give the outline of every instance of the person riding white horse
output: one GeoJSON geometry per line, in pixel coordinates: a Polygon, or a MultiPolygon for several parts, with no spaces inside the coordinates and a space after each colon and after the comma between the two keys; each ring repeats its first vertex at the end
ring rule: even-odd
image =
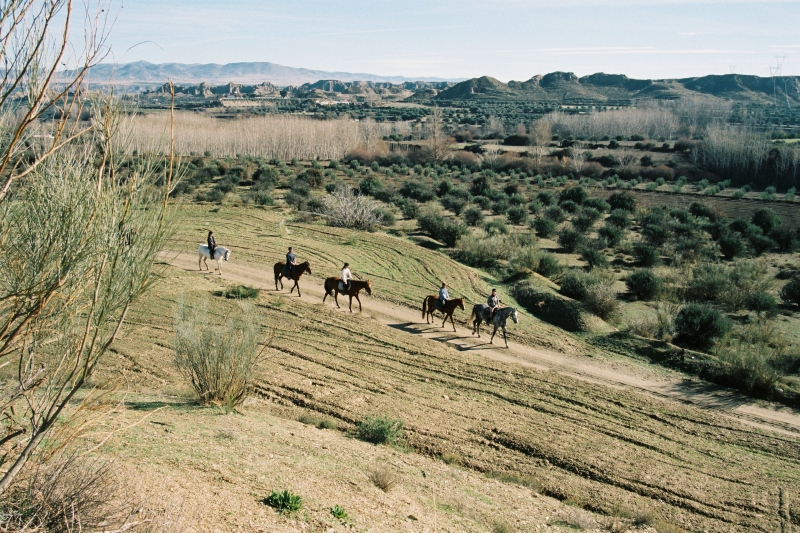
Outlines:
{"type": "Polygon", "coordinates": [[[198,266],[201,271],[204,263],[208,271],[207,259],[211,259],[217,261],[217,269],[221,276],[221,260],[228,261],[231,253],[230,250],[222,246],[215,246],[214,251],[214,257],[211,256],[208,245],[200,244],[198,248],[198,266]]]}
{"type": "Polygon", "coordinates": [[[209,231],[208,234],[207,240],[207,244],[209,249],[209,257],[213,259],[215,254],[216,247],[216,243],[215,239],[213,235],[213,231],[209,231]]]}

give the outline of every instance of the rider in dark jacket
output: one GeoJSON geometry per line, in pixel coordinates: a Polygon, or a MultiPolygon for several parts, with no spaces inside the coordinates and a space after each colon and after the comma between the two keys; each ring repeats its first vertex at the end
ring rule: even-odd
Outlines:
{"type": "Polygon", "coordinates": [[[292,274],[297,264],[296,261],[296,257],[293,252],[293,248],[289,246],[286,256],[286,266],[289,274],[292,274]]]}
{"type": "Polygon", "coordinates": [[[497,293],[496,289],[492,289],[491,295],[487,298],[487,304],[490,310],[491,314],[491,318],[493,318],[499,308],[500,301],[497,293]]]}
{"type": "Polygon", "coordinates": [[[216,242],[212,231],[209,231],[207,239],[208,249],[209,247],[209,253],[210,259],[214,260],[215,258],[216,242]]]}

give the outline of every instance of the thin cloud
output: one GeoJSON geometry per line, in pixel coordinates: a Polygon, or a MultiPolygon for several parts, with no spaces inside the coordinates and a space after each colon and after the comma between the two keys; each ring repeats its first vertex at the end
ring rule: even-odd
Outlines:
{"type": "Polygon", "coordinates": [[[433,30],[477,27],[474,25],[461,25],[443,26],[439,25],[439,26],[414,27],[408,28],[388,28],[368,30],[361,30],[340,32],[324,33],[319,33],[315,35],[324,36],[351,35],[396,32],[410,31],[433,30]]]}
{"type": "Polygon", "coordinates": [[[573,48],[557,48],[523,49],[496,50],[487,52],[494,54],[519,54],[524,53],[546,55],[578,55],[582,54],[603,55],[617,55],[626,54],[651,55],[710,54],[728,54],[732,53],[743,54],[754,54],[758,52],[751,50],[737,50],[706,48],[684,49],[660,49],[653,47],[575,47],[573,48]]]}

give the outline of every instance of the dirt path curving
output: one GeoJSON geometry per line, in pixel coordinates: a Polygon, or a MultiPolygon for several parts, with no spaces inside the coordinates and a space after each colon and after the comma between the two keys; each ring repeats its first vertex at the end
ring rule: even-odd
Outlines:
{"type": "MultiPolygon", "coordinates": [[[[467,351],[498,361],[522,365],[542,370],[550,370],[585,381],[621,388],[627,388],[645,394],[682,402],[736,419],[751,426],[800,438],[800,412],[789,407],[772,405],[766,402],[747,398],[733,391],[697,381],[659,367],[649,368],[633,362],[620,359],[582,355],[574,356],[509,341],[509,349],[504,348],[501,331],[494,340],[494,346],[487,343],[491,332],[484,332],[480,340],[462,325],[471,310],[459,311],[461,321],[455,334],[449,324],[442,328],[440,322],[426,325],[420,311],[376,298],[362,295],[363,314],[387,326],[432,340],[449,343],[460,351],[467,351]]],[[[197,271],[197,255],[186,253],[164,253],[161,258],[169,265],[204,276],[214,276],[233,283],[250,285],[293,300],[302,305],[321,304],[324,294],[321,277],[305,276],[300,280],[303,297],[298,299],[296,292],[290,296],[289,292],[292,282],[284,283],[284,290],[276,292],[270,264],[263,268],[234,261],[222,263],[223,275],[219,276],[216,272],[197,271]]],[[[348,313],[348,297],[341,297],[342,312],[348,313]]],[[[525,313],[520,320],[538,320],[525,313]]],[[[327,298],[325,305],[333,305],[332,297],[327,298]]],[[[358,312],[358,303],[353,299],[354,312],[358,312]]],[[[381,287],[373,287],[377,293],[381,287]]]]}

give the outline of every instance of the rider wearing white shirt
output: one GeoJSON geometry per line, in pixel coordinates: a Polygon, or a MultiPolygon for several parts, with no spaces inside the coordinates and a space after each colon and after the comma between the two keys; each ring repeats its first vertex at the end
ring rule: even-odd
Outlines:
{"type": "Polygon", "coordinates": [[[352,279],[352,275],[349,268],[349,263],[345,263],[341,271],[341,280],[345,291],[350,290],[350,283],[352,279]]]}

